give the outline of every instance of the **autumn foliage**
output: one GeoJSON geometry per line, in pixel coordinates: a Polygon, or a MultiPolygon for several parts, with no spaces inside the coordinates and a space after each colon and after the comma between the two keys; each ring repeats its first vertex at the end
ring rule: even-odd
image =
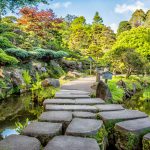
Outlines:
{"type": "Polygon", "coordinates": [[[23,25],[24,26],[26,31],[32,31],[36,33],[36,34],[40,36],[45,36],[43,35],[47,33],[44,31],[51,30],[59,29],[60,28],[60,24],[62,21],[62,19],[61,18],[57,18],[51,9],[47,10],[42,10],[40,11],[36,8],[25,7],[20,10],[20,14],[22,15],[20,19],[18,21],[19,25],[23,25]]]}

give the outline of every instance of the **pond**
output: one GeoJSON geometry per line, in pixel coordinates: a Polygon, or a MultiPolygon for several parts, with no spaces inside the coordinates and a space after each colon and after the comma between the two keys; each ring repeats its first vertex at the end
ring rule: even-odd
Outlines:
{"type": "Polygon", "coordinates": [[[138,92],[130,99],[125,100],[124,105],[126,108],[131,109],[139,110],[143,112],[144,112],[150,116],[150,87],[146,88],[142,91],[138,92]]]}
{"type": "Polygon", "coordinates": [[[43,111],[42,101],[47,98],[51,98],[54,97],[56,91],[57,90],[51,87],[47,87],[38,91],[36,91],[32,93],[28,93],[20,95],[14,95],[4,100],[1,100],[0,103],[0,138],[4,138],[9,135],[14,134],[19,134],[16,130],[18,129],[16,125],[16,123],[20,122],[23,126],[25,124],[27,119],[30,121],[36,120],[43,111]],[[37,100],[38,102],[42,105],[37,104],[37,100]],[[34,104],[33,102],[34,100],[34,104]],[[36,102],[36,106],[35,104],[36,102]]]}
{"type": "Polygon", "coordinates": [[[14,134],[18,134],[18,132],[16,130],[17,128],[15,124],[17,123],[15,122],[21,122],[19,123],[23,124],[25,123],[27,118],[31,121],[35,120],[41,114],[43,110],[43,107],[38,105],[36,106],[35,107],[32,101],[32,94],[30,93],[26,94],[24,94],[20,96],[16,95],[12,96],[11,97],[6,99],[2,101],[1,100],[0,107],[0,136],[4,138],[9,135],[14,134]]]}

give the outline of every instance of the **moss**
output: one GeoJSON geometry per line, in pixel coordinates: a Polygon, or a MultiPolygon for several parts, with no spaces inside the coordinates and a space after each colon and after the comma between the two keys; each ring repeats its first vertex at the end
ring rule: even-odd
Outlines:
{"type": "Polygon", "coordinates": [[[143,150],[149,150],[150,148],[150,140],[148,139],[143,139],[142,144],[143,142],[143,150]]]}
{"type": "Polygon", "coordinates": [[[100,148],[102,149],[106,149],[106,147],[108,143],[108,142],[107,138],[108,134],[104,126],[95,134],[97,135],[91,136],[90,137],[90,138],[94,138],[97,142],[100,148]]]}
{"type": "MultiPolygon", "coordinates": [[[[115,129],[115,133],[116,145],[117,149],[120,150],[124,149],[125,150],[141,150],[142,148],[142,139],[143,135],[144,135],[149,132],[150,132],[150,130],[145,130],[139,133],[128,132],[123,130],[115,129]]],[[[148,150],[150,149],[146,149],[144,150],[148,150]]]]}

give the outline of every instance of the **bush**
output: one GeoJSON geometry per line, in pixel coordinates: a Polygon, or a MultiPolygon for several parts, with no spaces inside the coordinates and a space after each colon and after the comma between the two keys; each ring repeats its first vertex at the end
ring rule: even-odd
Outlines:
{"type": "Polygon", "coordinates": [[[52,50],[39,48],[36,48],[32,51],[30,51],[30,55],[33,55],[31,56],[37,59],[40,59],[44,61],[48,61],[47,62],[53,59],[58,59],[64,57],[68,55],[66,52],[62,51],[58,51],[56,52],[52,50]]]}
{"type": "Polygon", "coordinates": [[[15,57],[21,60],[25,60],[30,58],[30,54],[25,50],[18,48],[10,48],[5,50],[6,53],[15,57]]]}
{"type": "Polygon", "coordinates": [[[1,48],[0,50],[0,64],[3,65],[8,65],[6,64],[11,65],[13,65],[18,63],[19,61],[15,58],[6,54],[1,48]]]}
{"type": "Polygon", "coordinates": [[[2,49],[15,47],[6,37],[0,36],[0,48],[2,48],[2,49]]]}

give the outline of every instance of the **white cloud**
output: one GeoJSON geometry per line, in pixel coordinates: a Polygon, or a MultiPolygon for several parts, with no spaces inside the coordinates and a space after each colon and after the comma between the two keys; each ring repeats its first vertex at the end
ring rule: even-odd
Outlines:
{"type": "Polygon", "coordinates": [[[69,1],[65,2],[61,3],[61,2],[54,3],[50,6],[54,9],[65,8],[68,8],[72,3],[69,1]]]}
{"type": "Polygon", "coordinates": [[[149,9],[145,7],[144,3],[138,0],[138,2],[137,0],[134,4],[130,4],[130,5],[123,3],[125,4],[117,4],[115,10],[116,13],[120,13],[120,14],[128,12],[133,12],[138,9],[144,9],[142,10],[146,11],[149,9]]]}
{"type": "Polygon", "coordinates": [[[67,8],[72,4],[69,0],[68,2],[63,3],[63,5],[66,9],[67,8]]]}
{"type": "Polygon", "coordinates": [[[117,33],[118,25],[115,23],[111,23],[113,24],[110,24],[111,29],[116,33],[117,33]]]}

